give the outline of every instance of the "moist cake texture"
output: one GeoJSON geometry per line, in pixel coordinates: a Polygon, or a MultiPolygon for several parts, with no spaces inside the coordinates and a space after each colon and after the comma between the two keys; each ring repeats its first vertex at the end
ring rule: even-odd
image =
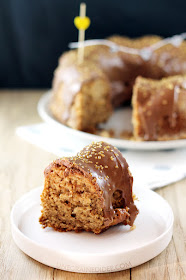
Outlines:
{"type": "Polygon", "coordinates": [[[107,76],[99,69],[95,63],[86,61],[80,65],[78,65],[76,60],[73,64],[66,67],[62,67],[56,70],[56,80],[54,86],[52,101],[50,106],[51,110],[57,119],[62,122],[73,128],[86,131],[93,132],[95,128],[98,123],[106,121],[111,114],[112,110],[110,91],[110,85],[107,76]],[[60,78],[60,82],[58,82],[59,76],[60,78]]]}
{"type": "Polygon", "coordinates": [[[132,226],[137,215],[138,211],[134,203],[132,190],[133,178],[131,174],[127,163],[118,149],[104,142],[96,142],[87,146],[75,156],[59,159],[50,164],[45,170],[45,180],[44,189],[41,196],[42,214],[39,220],[43,227],[51,227],[58,231],[74,231],[78,232],[83,230],[87,231],[91,231],[98,234],[110,227],[117,224],[123,224],[132,226]]]}
{"type": "Polygon", "coordinates": [[[186,75],[179,75],[166,78],[159,81],[156,80],[146,79],[142,77],[137,77],[134,87],[132,103],[133,105],[133,119],[134,136],[136,140],[165,140],[186,138],[186,75]]]}

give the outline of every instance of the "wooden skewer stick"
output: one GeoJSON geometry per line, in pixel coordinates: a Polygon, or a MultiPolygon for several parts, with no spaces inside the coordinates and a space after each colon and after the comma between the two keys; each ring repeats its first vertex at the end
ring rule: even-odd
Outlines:
{"type": "MultiPolygon", "coordinates": [[[[79,29],[78,40],[80,43],[81,41],[82,46],[78,48],[78,62],[80,65],[83,61],[84,57],[84,45],[83,45],[85,38],[85,29],[79,29]]],[[[85,3],[81,3],[80,6],[80,15],[79,13],[80,18],[84,18],[86,15],[86,5],[85,3]]]]}
{"type": "Polygon", "coordinates": [[[86,16],[86,5],[85,3],[81,3],[80,6],[80,11],[79,16],[75,17],[74,22],[74,23],[76,27],[79,31],[78,36],[78,43],[80,43],[80,46],[78,48],[78,64],[82,63],[84,59],[84,48],[85,34],[85,30],[89,27],[90,23],[90,19],[86,16]]]}

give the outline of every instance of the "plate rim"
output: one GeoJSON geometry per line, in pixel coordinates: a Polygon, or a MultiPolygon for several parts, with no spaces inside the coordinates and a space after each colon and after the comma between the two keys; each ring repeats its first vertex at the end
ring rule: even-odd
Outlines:
{"type": "MultiPolygon", "coordinates": [[[[14,220],[15,211],[19,204],[34,193],[36,193],[40,191],[41,194],[43,187],[44,186],[40,186],[29,191],[22,195],[14,204],[11,210],[10,220],[11,224],[12,236],[14,230],[20,237],[40,248],[40,247],[45,249],[50,250],[55,253],[65,254],[73,256],[84,256],[88,255],[89,257],[93,257],[97,256],[102,257],[112,257],[116,255],[127,254],[127,252],[133,252],[137,250],[142,250],[149,246],[153,245],[153,243],[158,243],[156,242],[160,241],[168,234],[173,230],[174,219],[174,215],[171,207],[167,201],[161,196],[152,190],[145,188],[140,187],[141,192],[142,191],[144,190],[152,193],[164,202],[169,209],[170,213],[170,223],[167,229],[157,237],[146,244],[142,246],[135,248],[131,250],[128,250],[124,252],[120,251],[119,252],[103,253],[105,252],[97,253],[87,253],[89,254],[82,252],[67,252],[69,251],[63,249],[59,251],[55,249],[47,247],[47,246],[39,244],[35,241],[26,236],[23,232],[19,229],[14,220]]],[[[16,244],[17,244],[14,238],[13,236],[13,238],[16,244]]],[[[36,201],[34,205],[38,203],[36,201]]],[[[172,238],[172,233],[171,235],[171,240],[172,238]]]]}
{"type": "Polygon", "coordinates": [[[74,134],[78,136],[82,137],[86,140],[93,141],[108,141],[109,143],[122,149],[135,150],[143,150],[150,151],[159,150],[163,150],[178,149],[186,147],[186,139],[180,139],[161,141],[139,141],[127,140],[115,138],[111,138],[103,136],[96,135],[71,128],[59,122],[57,119],[47,112],[46,107],[52,95],[52,90],[49,90],[43,94],[39,100],[37,107],[38,112],[43,121],[44,121],[50,125],[52,125],[59,127],[65,131],[71,134],[74,134]]]}

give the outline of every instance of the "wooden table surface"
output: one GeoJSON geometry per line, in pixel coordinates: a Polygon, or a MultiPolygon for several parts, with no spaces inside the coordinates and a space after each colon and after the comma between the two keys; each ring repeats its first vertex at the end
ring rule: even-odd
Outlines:
{"type": "Polygon", "coordinates": [[[127,280],[146,280],[157,279],[182,280],[186,279],[186,184],[186,180],[161,188],[157,192],[167,200],[171,206],[173,210],[175,218],[173,238],[168,247],[159,256],[148,262],[135,268],[120,272],[104,274],[81,274],[66,272],[51,268],[37,262],[26,255],[16,246],[11,236],[10,217],[11,208],[17,199],[30,190],[43,184],[43,171],[50,161],[56,158],[54,155],[46,152],[30,144],[16,136],[15,129],[17,126],[31,124],[41,121],[37,113],[37,103],[43,91],[20,91],[0,91],[0,279],[14,280],[47,279],[61,279],[65,280],[69,279],[82,280],[98,279],[127,280]]]}

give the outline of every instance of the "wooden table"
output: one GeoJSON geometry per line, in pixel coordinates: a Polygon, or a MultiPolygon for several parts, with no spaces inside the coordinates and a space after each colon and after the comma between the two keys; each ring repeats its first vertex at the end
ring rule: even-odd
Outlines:
{"type": "Polygon", "coordinates": [[[37,262],[26,255],[15,245],[11,235],[10,218],[10,212],[13,205],[18,198],[33,188],[42,185],[43,181],[43,171],[50,161],[55,160],[55,156],[36,147],[19,138],[15,133],[15,129],[17,126],[30,124],[39,122],[41,120],[37,113],[37,103],[43,91],[25,91],[1,91],[0,94],[0,279],[14,280],[45,279],[61,279],[65,280],[69,279],[84,280],[96,279],[129,280],[144,280],[157,279],[182,280],[186,279],[186,179],[156,191],[168,201],[173,210],[175,218],[173,238],[168,247],[159,256],[148,262],[135,268],[120,272],[104,274],[81,274],[66,272],[51,268],[37,262]]]}

